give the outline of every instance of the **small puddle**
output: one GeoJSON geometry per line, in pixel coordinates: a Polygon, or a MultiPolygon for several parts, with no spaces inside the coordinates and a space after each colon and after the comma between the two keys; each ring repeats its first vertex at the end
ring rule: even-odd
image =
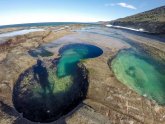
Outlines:
{"type": "Polygon", "coordinates": [[[111,65],[113,71],[118,80],[126,85],[140,94],[149,98],[155,101],[159,104],[165,105],[165,64],[161,63],[146,55],[146,56],[142,53],[128,49],[130,50],[124,50],[120,51],[116,57],[112,60],[111,65]]]}
{"type": "Polygon", "coordinates": [[[20,75],[14,87],[13,94],[13,102],[15,107],[18,112],[23,113],[24,117],[34,122],[51,122],[56,120],[60,118],[61,116],[65,115],[76,107],[86,96],[88,88],[88,73],[86,69],[80,62],[80,60],[97,57],[101,55],[103,52],[101,49],[95,46],[86,44],[71,44],[63,47],[58,51],[62,58],[51,60],[46,60],[44,61],[38,60],[36,65],[33,66],[20,75]]]}

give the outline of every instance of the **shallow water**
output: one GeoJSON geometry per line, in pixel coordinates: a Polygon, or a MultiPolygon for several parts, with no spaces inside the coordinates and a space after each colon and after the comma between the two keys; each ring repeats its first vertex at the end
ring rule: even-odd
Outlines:
{"type": "Polygon", "coordinates": [[[112,59],[112,69],[114,73],[118,80],[126,85],[140,94],[149,98],[150,99],[154,100],[158,103],[161,104],[165,104],[165,64],[163,64],[147,56],[146,56],[142,53],[136,51],[130,50],[122,50],[116,57],[113,61],[112,59]]]}
{"type": "Polygon", "coordinates": [[[11,37],[19,35],[23,35],[31,32],[42,31],[44,31],[44,29],[25,29],[23,30],[22,30],[10,32],[0,34],[0,38],[5,37],[11,37]]]}
{"type": "Polygon", "coordinates": [[[43,57],[47,57],[55,55],[53,53],[49,51],[44,48],[40,47],[42,48],[40,48],[33,50],[29,50],[28,52],[31,56],[35,57],[39,57],[39,56],[43,57]]]}
{"type": "Polygon", "coordinates": [[[75,72],[77,64],[80,60],[90,58],[96,57],[102,54],[104,52],[99,48],[97,47],[92,45],[82,44],[69,44],[71,45],[67,45],[61,49],[60,50],[61,57],[57,66],[57,74],[60,78],[61,77],[69,75],[73,75],[77,72],[75,72]]]}

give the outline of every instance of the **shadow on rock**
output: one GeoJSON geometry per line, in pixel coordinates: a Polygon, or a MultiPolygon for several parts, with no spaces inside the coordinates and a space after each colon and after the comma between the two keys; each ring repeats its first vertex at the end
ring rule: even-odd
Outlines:
{"type": "Polygon", "coordinates": [[[18,114],[15,109],[12,107],[6,104],[2,101],[0,101],[0,107],[1,111],[10,116],[18,117],[19,116],[19,112],[18,114]]]}
{"type": "Polygon", "coordinates": [[[48,80],[48,73],[46,67],[43,66],[43,62],[41,60],[37,60],[37,64],[33,67],[34,77],[34,78],[41,86],[44,92],[45,95],[48,89],[49,94],[50,93],[52,93],[52,90],[50,86],[50,82],[48,80]]]}

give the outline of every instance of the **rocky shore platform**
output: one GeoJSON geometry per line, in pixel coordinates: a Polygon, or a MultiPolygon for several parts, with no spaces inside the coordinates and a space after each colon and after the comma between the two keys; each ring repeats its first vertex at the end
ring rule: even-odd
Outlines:
{"type": "MultiPolygon", "coordinates": [[[[77,42],[86,43],[98,46],[103,50],[103,54],[97,58],[89,59],[85,60],[81,62],[88,71],[88,81],[89,85],[86,98],[85,100],[69,113],[55,122],[51,122],[50,124],[118,124],[164,124],[165,120],[165,107],[159,104],[140,95],[117,80],[111,69],[111,65],[110,60],[117,55],[120,50],[129,48],[137,46],[137,48],[144,51],[149,55],[161,61],[165,61],[165,43],[160,42],[155,40],[132,34],[116,30],[114,31],[123,36],[127,37],[127,42],[123,42],[121,37],[120,39],[99,33],[95,33],[80,31],[72,32],[85,26],[80,25],[73,25],[68,28],[54,32],[50,27],[44,31],[38,32],[34,32],[27,34],[19,36],[14,37],[7,40],[7,41],[0,45],[0,124],[33,124],[34,122],[29,121],[16,111],[13,105],[12,98],[13,89],[14,85],[20,74],[30,67],[36,63],[36,59],[29,55],[27,51],[38,47],[42,44],[50,43],[51,41],[59,43],[62,41],[68,43],[73,42],[77,42]]],[[[101,28],[101,30],[108,31],[113,35],[114,29],[110,32],[108,28],[101,28]]],[[[56,52],[53,57],[58,57],[58,52],[56,52]]],[[[54,49],[58,49],[54,51],[58,51],[59,47],[54,49]]],[[[100,28],[95,28],[100,31],[100,28]]]]}

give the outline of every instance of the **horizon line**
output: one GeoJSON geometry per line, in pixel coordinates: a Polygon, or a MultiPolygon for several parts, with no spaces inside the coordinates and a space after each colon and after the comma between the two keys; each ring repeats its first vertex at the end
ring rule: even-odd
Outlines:
{"type": "MultiPolygon", "coordinates": [[[[32,24],[43,23],[92,23],[105,22],[103,21],[81,21],[83,22],[79,21],[60,21],[62,22],[58,21],[52,21],[48,22],[30,22],[20,23],[16,23],[10,24],[0,25],[0,27],[7,26],[11,26],[14,25],[12,26],[17,25],[32,24]]],[[[105,21],[106,21],[106,20],[105,19],[105,21]]],[[[109,21],[109,20],[108,19],[108,21],[109,21]]]]}

